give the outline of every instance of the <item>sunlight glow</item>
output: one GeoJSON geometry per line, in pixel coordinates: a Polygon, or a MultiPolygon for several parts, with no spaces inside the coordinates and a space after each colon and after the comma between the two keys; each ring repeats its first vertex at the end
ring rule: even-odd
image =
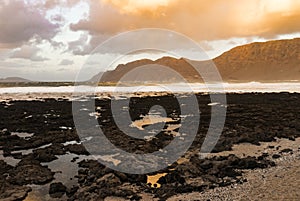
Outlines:
{"type": "Polygon", "coordinates": [[[293,3],[292,1],[294,0],[264,0],[265,7],[265,11],[268,12],[279,12],[290,11],[292,8],[293,3]]]}
{"type": "Polygon", "coordinates": [[[141,11],[141,10],[145,11],[146,10],[154,10],[160,7],[168,6],[169,4],[169,3],[177,1],[178,0],[150,0],[152,1],[146,0],[104,0],[105,3],[109,3],[117,7],[121,10],[126,13],[137,13],[141,11]]]}

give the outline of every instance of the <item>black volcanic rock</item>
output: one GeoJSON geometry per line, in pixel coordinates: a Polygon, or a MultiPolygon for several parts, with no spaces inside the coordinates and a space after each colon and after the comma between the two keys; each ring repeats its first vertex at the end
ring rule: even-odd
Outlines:
{"type": "Polygon", "coordinates": [[[60,182],[56,182],[58,183],[52,183],[50,184],[49,193],[52,198],[59,198],[63,196],[66,192],[67,190],[66,186],[65,186],[60,182]]]}
{"type": "Polygon", "coordinates": [[[46,167],[41,165],[38,161],[31,160],[22,160],[16,167],[9,172],[10,176],[9,180],[8,181],[12,184],[16,185],[37,184],[37,185],[41,184],[45,184],[49,182],[54,179],[54,174],[50,169],[46,167]]]}
{"type": "MultiPolygon", "coordinates": [[[[78,160],[78,174],[71,178],[77,182],[74,187],[62,188],[70,200],[102,200],[108,196],[118,196],[127,199],[138,200],[141,192],[149,193],[162,200],[179,193],[198,192],[211,188],[245,182],[243,175],[244,169],[267,168],[276,165],[272,161],[273,151],[277,150],[279,157],[290,153],[280,153],[280,151],[289,152],[290,150],[275,146],[269,156],[263,154],[258,157],[246,157],[240,158],[233,155],[201,159],[197,156],[207,132],[211,117],[210,95],[197,94],[201,119],[196,137],[185,158],[190,160],[179,163],[174,163],[169,167],[158,172],[167,174],[159,180],[161,188],[152,188],[147,185],[147,175],[128,174],[117,172],[92,159],[78,160]]],[[[41,162],[46,161],[47,157],[58,156],[72,151],[79,156],[84,150],[82,145],[67,145],[66,142],[74,141],[81,142],[75,129],[64,130],[59,127],[63,126],[74,128],[72,114],[72,102],[49,99],[45,101],[11,101],[8,108],[6,102],[0,103],[0,148],[4,155],[22,157],[20,162],[15,167],[0,160],[0,200],[15,196],[22,200],[31,189],[25,185],[32,184],[41,185],[52,182],[56,173],[62,174],[48,166],[42,166],[41,162]],[[13,132],[22,132],[33,133],[32,137],[26,139],[10,134],[13,132]],[[54,115],[45,122],[43,115],[50,113],[54,115]],[[25,153],[21,151],[35,148],[32,153],[25,153]],[[33,116],[30,120],[25,118],[29,114],[33,116]],[[15,151],[22,152],[21,156],[13,152],[15,151]]],[[[300,128],[298,120],[300,117],[299,106],[300,93],[247,93],[245,94],[227,94],[227,116],[223,131],[218,143],[213,152],[218,152],[231,149],[233,145],[245,142],[256,144],[263,142],[274,141],[278,138],[296,138],[300,136],[300,128]]],[[[131,138],[120,130],[114,121],[110,100],[95,100],[95,107],[101,107],[101,114],[98,118],[104,134],[117,147],[125,151],[138,154],[143,153],[151,153],[165,147],[173,138],[164,131],[160,133],[151,141],[147,141],[131,138]]],[[[180,115],[180,107],[175,97],[169,95],[154,97],[131,97],[128,110],[132,120],[137,120],[148,113],[153,106],[159,104],[165,108],[166,116],[172,118],[180,115]]],[[[85,102],[80,101],[82,109],[86,107],[85,102]]],[[[65,163],[75,164],[70,159],[65,163]]],[[[109,149],[104,155],[111,155],[109,149]]],[[[62,162],[62,168],[68,167],[62,162]]],[[[121,114],[122,110],[120,107],[120,112],[115,114],[121,114]]],[[[67,185],[67,182],[63,181],[63,185],[67,185]]],[[[94,118],[88,115],[87,119],[94,118]]]]}

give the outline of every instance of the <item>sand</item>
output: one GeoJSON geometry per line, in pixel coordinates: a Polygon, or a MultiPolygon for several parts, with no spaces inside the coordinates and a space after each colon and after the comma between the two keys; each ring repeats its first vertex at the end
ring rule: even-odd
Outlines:
{"type": "Polygon", "coordinates": [[[271,154],[277,153],[287,148],[292,149],[294,153],[284,153],[283,156],[275,160],[277,166],[266,169],[245,170],[244,176],[247,180],[247,182],[240,184],[235,184],[225,187],[220,187],[203,192],[197,192],[174,196],[168,199],[168,201],[191,200],[233,201],[238,200],[242,201],[251,200],[255,201],[266,200],[299,200],[300,196],[300,137],[293,141],[286,139],[278,139],[276,142],[264,143],[260,146],[246,144],[242,145],[235,145],[232,151],[227,151],[211,155],[225,155],[232,154],[248,156],[259,155],[260,152],[271,154]],[[274,146],[274,149],[267,148],[270,146],[274,146]],[[281,147],[277,151],[276,147],[281,147]]]}

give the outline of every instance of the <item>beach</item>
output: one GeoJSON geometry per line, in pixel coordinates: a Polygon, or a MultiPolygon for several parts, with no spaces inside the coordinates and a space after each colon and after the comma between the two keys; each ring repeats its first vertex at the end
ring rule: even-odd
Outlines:
{"type": "MultiPolygon", "coordinates": [[[[121,167],[123,162],[121,156],[112,154],[109,149],[99,156],[91,155],[84,145],[97,138],[90,136],[79,136],[74,125],[72,113],[72,101],[77,101],[90,119],[96,119],[108,139],[118,147],[130,153],[150,153],[162,149],[176,137],[187,138],[188,134],[180,133],[180,109],[173,94],[161,92],[154,95],[147,92],[149,96],[140,94],[130,98],[131,107],[121,108],[120,114],[125,111],[130,112],[133,124],[127,126],[140,130],[149,125],[149,119],[145,118],[151,106],[159,104],[163,106],[168,118],[161,120],[156,115],[153,124],[165,123],[161,132],[151,139],[133,139],[120,131],[115,123],[110,106],[112,100],[121,102],[127,101],[128,97],[123,94],[114,97],[107,95],[72,99],[66,94],[41,93],[40,97],[35,94],[17,94],[11,93],[2,96],[0,125],[1,169],[1,188],[0,199],[5,200],[129,200],[246,200],[294,199],[298,196],[297,187],[299,167],[299,103],[300,95],[296,93],[226,93],[227,105],[212,104],[208,94],[200,93],[196,95],[201,113],[198,131],[193,143],[184,155],[164,169],[146,174],[133,174],[123,173],[104,166],[102,162],[121,167]],[[211,118],[210,114],[212,107],[226,107],[227,112],[225,125],[219,140],[212,153],[205,158],[200,158],[199,153],[208,129],[211,118]],[[90,111],[86,106],[90,99],[95,101],[94,111],[90,111]]],[[[187,97],[192,94],[181,94],[183,98],[187,97]]]]}

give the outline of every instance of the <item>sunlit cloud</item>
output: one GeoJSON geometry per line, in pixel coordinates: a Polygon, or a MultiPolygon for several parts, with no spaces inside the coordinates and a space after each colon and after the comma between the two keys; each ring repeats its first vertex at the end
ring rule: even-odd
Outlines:
{"type": "MultiPolygon", "coordinates": [[[[290,38],[300,35],[300,0],[217,0],[211,1],[203,0],[81,0],[1,0],[0,5],[0,59],[6,63],[0,64],[0,68],[7,68],[2,73],[6,72],[13,76],[12,66],[17,66],[17,60],[37,64],[45,62],[37,74],[36,68],[32,69],[32,75],[41,78],[46,78],[51,76],[64,78],[69,75],[72,68],[78,70],[93,49],[105,40],[122,32],[143,28],[156,28],[169,29],[184,34],[197,42],[204,50],[209,52],[210,57],[214,57],[235,46],[255,41],[283,38],[290,38]],[[71,64],[63,71],[57,71],[61,65],[71,64]],[[57,72],[64,73],[68,72],[68,75],[58,75],[57,72]],[[43,75],[44,71],[49,74],[43,75]]],[[[102,55],[104,59],[110,57],[114,53],[109,51],[110,55],[102,55]]]]}
{"type": "MultiPolygon", "coordinates": [[[[247,0],[243,1],[237,0],[218,0],[214,1],[198,0],[197,1],[191,0],[180,1],[176,0],[160,0],[152,1],[130,0],[104,0],[102,1],[91,1],[89,18],[82,20],[77,23],[71,25],[71,29],[75,31],[81,30],[88,31],[92,37],[97,37],[106,35],[110,36],[123,31],[127,31],[136,29],[153,27],[158,28],[170,29],[184,34],[199,42],[204,41],[220,40],[241,37],[251,37],[274,38],[281,34],[287,34],[300,32],[300,4],[298,0],[247,0]]],[[[92,39],[89,47],[95,47],[96,44],[92,44],[93,41],[100,42],[92,39]]]]}

